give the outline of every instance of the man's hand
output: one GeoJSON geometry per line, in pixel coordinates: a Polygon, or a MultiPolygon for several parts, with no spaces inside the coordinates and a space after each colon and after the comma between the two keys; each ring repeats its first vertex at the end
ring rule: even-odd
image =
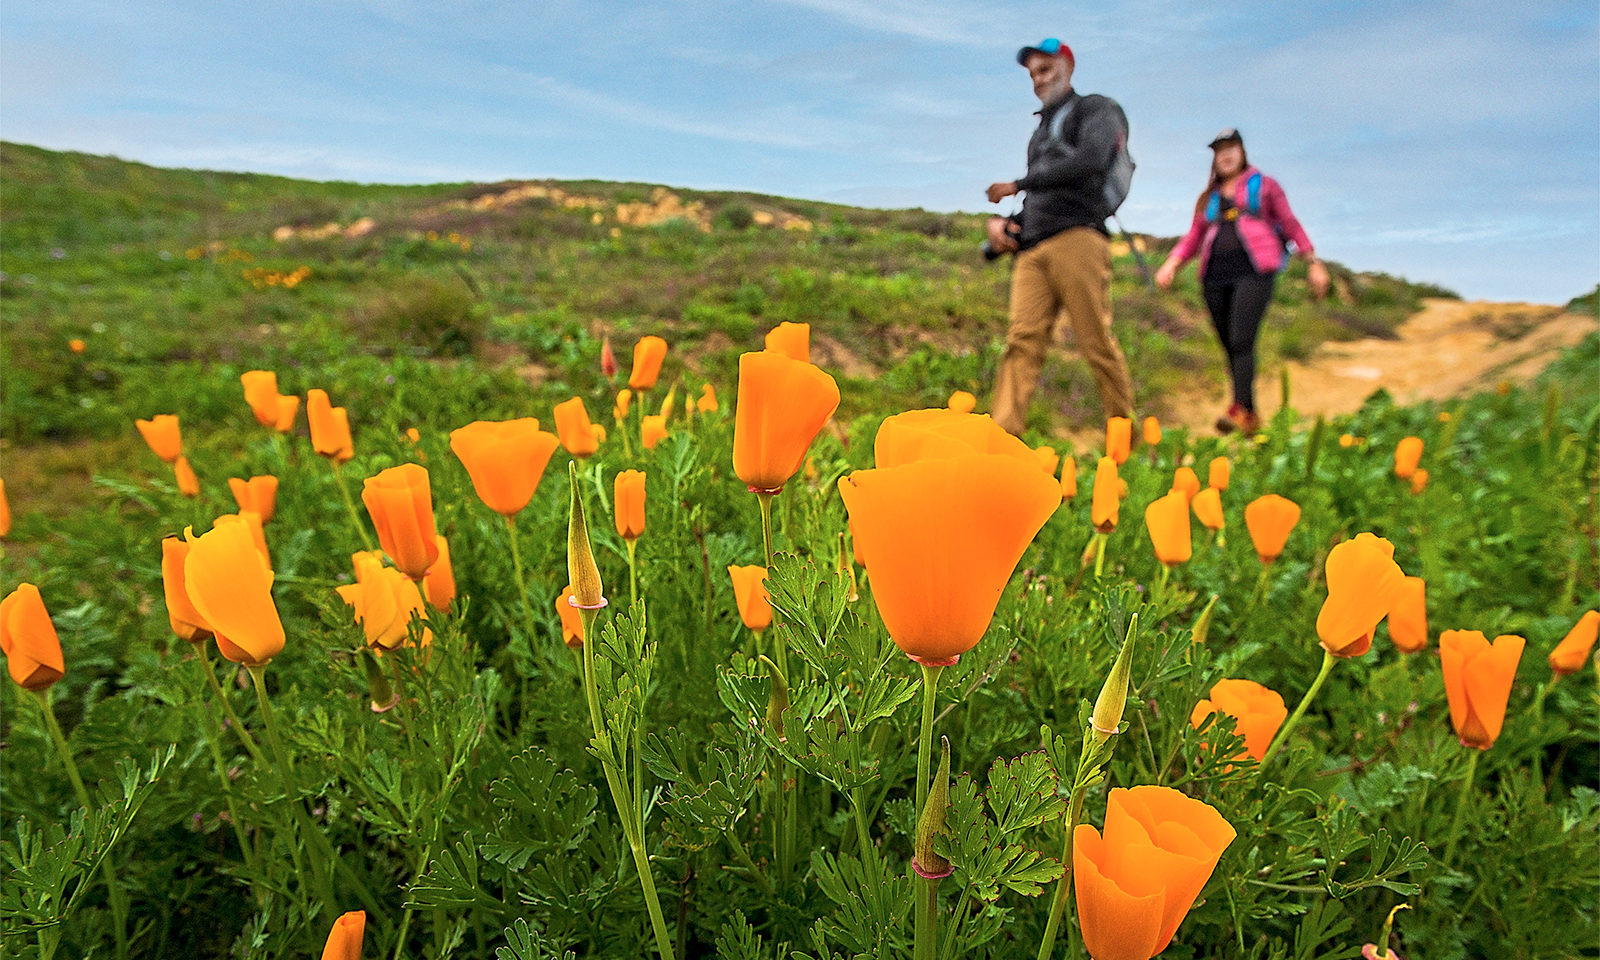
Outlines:
{"type": "Polygon", "coordinates": [[[1006,197],[1016,195],[1019,191],[1015,182],[1002,182],[992,184],[988,187],[986,192],[989,202],[996,203],[1006,197]]]}
{"type": "Polygon", "coordinates": [[[1011,230],[1014,225],[1009,219],[1001,217],[991,217],[987,223],[987,236],[990,247],[997,253],[1014,253],[1020,248],[1017,237],[1011,230]]]}

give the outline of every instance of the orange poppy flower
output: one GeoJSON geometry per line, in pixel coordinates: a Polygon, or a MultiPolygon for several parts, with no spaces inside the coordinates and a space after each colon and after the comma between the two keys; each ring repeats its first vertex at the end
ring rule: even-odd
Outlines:
{"type": "Polygon", "coordinates": [[[275,476],[261,475],[246,480],[238,478],[229,478],[229,486],[235,500],[241,510],[251,510],[258,514],[263,524],[270,522],[275,512],[275,504],[279,481],[275,476]]]}
{"type": "Polygon", "coordinates": [[[1411,475],[1409,479],[1410,492],[1414,495],[1420,495],[1425,489],[1429,480],[1429,472],[1423,468],[1418,468],[1411,475]]]}
{"type": "MultiPolygon", "coordinates": [[[[335,587],[336,592],[353,611],[354,619],[362,628],[368,644],[378,653],[396,649],[407,638],[410,620],[426,615],[423,599],[417,584],[398,569],[386,566],[366,556],[366,562],[358,562],[356,583],[335,587]]],[[[431,639],[431,633],[424,629],[422,642],[426,645],[431,639]]]]}
{"type": "Polygon", "coordinates": [[[965,454],[852,473],[840,487],[856,542],[871,580],[873,598],[892,639],[909,656],[929,664],[952,662],[983,638],[1008,579],[1034,537],[1061,502],[1058,484],[1023,458],[991,454],[965,454]]]}
{"type": "Polygon", "coordinates": [[[947,403],[948,409],[960,413],[971,413],[976,407],[976,397],[972,393],[962,390],[952,391],[947,403]]]}
{"type": "Polygon", "coordinates": [[[1600,612],[1590,610],[1584,613],[1564,638],[1548,656],[1548,663],[1555,674],[1562,676],[1570,674],[1580,669],[1594,647],[1600,631],[1600,612]]]}
{"type": "Polygon", "coordinates": [[[450,433],[450,447],[466,468],[475,490],[484,503],[493,511],[509,517],[525,508],[537,490],[548,462],[559,442],[555,434],[539,430],[538,419],[520,418],[507,421],[475,421],[450,433]]]}
{"type": "Polygon", "coordinates": [[[765,335],[765,348],[770,351],[781,353],[805,364],[810,362],[809,338],[810,330],[809,323],[783,322],[765,335]]]}
{"type": "Polygon", "coordinates": [[[1147,416],[1142,422],[1142,433],[1143,441],[1146,445],[1155,446],[1161,442],[1162,432],[1158,419],[1153,416],[1147,416]]]}
{"type": "Polygon", "coordinates": [[[398,568],[414,580],[421,579],[437,558],[438,551],[428,471],[420,465],[408,463],[387,469],[365,481],[362,499],[375,525],[381,546],[398,568]]]}
{"type": "Polygon", "coordinates": [[[1096,960],[1148,960],[1166,947],[1208,880],[1223,852],[1236,836],[1235,831],[1213,807],[1169,787],[1139,786],[1131,788],[1113,788],[1109,793],[1104,833],[1087,824],[1077,825],[1073,838],[1073,873],[1080,924],[1087,952],[1096,960]]]}
{"type": "Polygon", "coordinates": [[[586,458],[598,450],[599,439],[588,415],[582,399],[576,396],[554,406],[554,414],[556,435],[568,453],[581,459],[586,458]]]}
{"type": "Polygon", "coordinates": [[[573,595],[572,587],[568,584],[556,600],[556,607],[560,621],[564,644],[571,648],[580,650],[584,643],[582,613],[571,602],[573,595]]]}
{"type": "Polygon", "coordinates": [[[615,400],[613,414],[615,420],[620,421],[625,419],[631,404],[632,394],[631,390],[625,388],[618,391],[615,400]]]}
{"type": "Polygon", "coordinates": [[[1220,712],[1235,718],[1235,732],[1245,739],[1244,754],[1260,761],[1264,756],[1274,736],[1286,718],[1288,713],[1281,695],[1256,682],[1240,679],[1222,679],[1211,687],[1208,699],[1200,700],[1191,713],[1190,723],[1198,729],[1213,712],[1220,712]]]}
{"type": "Polygon", "coordinates": [[[365,912],[357,910],[345,913],[335,921],[325,945],[321,960],[359,960],[364,937],[365,921],[365,912]]]}
{"type": "Polygon", "coordinates": [[[735,414],[733,463],[736,474],[751,490],[773,492],[780,490],[802,464],[811,443],[838,406],[840,395],[834,379],[816,366],[774,351],[744,353],[741,357],[735,414]]]}
{"type": "Polygon", "coordinates": [[[1484,749],[1491,747],[1501,732],[1507,703],[1525,642],[1522,637],[1511,635],[1498,636],[1492,645],[1480,631],[1446,630],[1440,636],[1440,658],[1452,724],[1463,746],[1484,749]]]}
{"type": "Polygon", "coordinates": [[[4,481],[0,478],[0,538],[7,537],[11,531],[12,523],[12,516],[8,498],[5,491],[4,481]]]}
{"type": "Polygon", "coordinates": [[[880,469],[930,459],[978,454],[994,454],[1014,457],[1030,464],[1039,464],[1039,455],[1019,439],[1004,430],[989,415],[963,414],[944,407],[904,412],[888,417],[881,423],[875,438],[875,465],[880,469]]]}
{"type": "Polygon", "coordinates": [[[175,484],[179,493],[186,497],[196,497],[200,492],[200,485],[197,477],[186,457],[179,456],[173,463],[175,484]]]}
{"type": "Polygon", "coordinates": [[[1042,445],[1033,449],[1037,462],[1046,474],[1054,478],[1056,474],[1056,470],[1060,459],[1055,452],[1054,448],[1046,445],[1042,445]]]}
{"type": "Polygon", "coordinates": [[[1106,434],[1106,454],[1120,467],[1127,459],[1130,453],[1132,420],[1125,417],[1111,417],[1107,419],[1106,434]]]}
{"type": "Polygon", "coordinates": [[[1225,528],[1225,518],[1218,488],[1208,487],[1196,494],[1191,501],[1190,505],[1195,515],[1206,528],[1215,531],[1219,531],[1225,528]]]}
{"type": "Polygon", "coordinates": [[[772,612],[764,582],[768,575],[767,567],[760,565],[739,566],[731,565],[727,568],[733,585],[736,603],[741,619],[746,627],[754,631],[763,631],[772,624],[772,612]]]}
{"type": "Polygon", "coordinates": [[[1225,492],[1229,485],[1231,474],[1231,461],[1226,457],[1216,457],[1211,460],[1208,470],[1208,486],[1225,492]]]}
{"type": "Polygon", "coordinates": [[[1098,460],[1094,483],[1091,507],[1091,521],[1099,533],[1109,533],[1115,529],[1118,523],[1121,499],[1121,482],[1118,476],[1116,462],[1109,455],[1098,460]]]}
{"type": "Polygon", "coordinates": [[[1316,627],[1322,646],[1336,657],[1354,657],[1368,652],[1376,625],[1392,610],[1405,575],[1393,558],[1393,543],[1367,532],[1333,546],[1324,567],[1328,596],[1319,613],[1316,627]]]}
{"type": "Polygon", "coordinates": [[[1063,501],[1069,501],[1075,498],[1078,490],[1077,475],[1077,462],[1073,456],[1065,456],[1062,460],[1060,481],[1063,501]]]}
{"type": "Polygon", "coordinates": [[[1259,558],[1264,563],[1270,564],[1280,556],[1292,531],[1297,523],[1301,513],[1299,505],[1277,494],[1267,494],[1253,501],[1245,507],[1244,514],[1246,525],[1259,558]]]}
{"type": "Polygon", "coordinates": [[[171,414],[159,414],[148,420],[138,419],[135,424],[143,438],[152,451],[165,462],[174,463],[183,451],[178,416],[171,414]]]}
{"type": "Polygon", "coordinates": [[[658,336],[650,335],[641,338],[634,347],[632,367],[629,380],[629,387],[635,390],[648,390],[656,384],[668,346],[666,341],[658,336]]]}
{"type": "Polygon", "coordinates": [[[644,415],[641,421],[641,442],[645,449],[652,449],[669,434],[666,425],[666,417],[661,415],[644,415]]]}
{"type": "Polygon", "coordinates": [[[332,407],[326,392],[320,389],[310,389],[306,396],[306,412],[311,439],[314,451],[340,465],[353,457],[353,445],[346,408],[332,407]]]}
{"type": "Polygon", "coordinates": [[[636,540],[645,531],[645,473],[637,470],[627,470],[619,473],[614,480],[614,494],[615,524],[619,536],[626,540],[636,540]]]}
{"type": "Polygon", "coordinates": [[[1405,576],[1397,591],[1393,608],[1387,619],[1390,637],[1396,648],[1405,654],[1420,652],[1428,646],[1429,638],[1425,596],[1426,592],[1425,583],[1421,577],[1405,576]]]}
{"type": "Polygon", "coordinates": [[[271,569],[271,560],[264,534],[264,527],[259,514],[250,510],[241,510],[234,514],[221,515],[214,520],[214,525],[239,524],[246,530],[257,549],[271,569]]]}
{"type": "Polygon", "coordinates": [[[296,394],[277,397],[277,412],[274,424],[275,430],[280,433],[287,433],[292,432],[299,408],[300,399],[296,394]]]}
{"type": "Polygon", "coordinates": [[[73,338],[68,341],[69,350],[73,353],[78,354],[84,353],[86,349],[86,342],[80,338],[73,338]]]}
{"type": "Polygon", "coordinates": [[[448,541],[443,535],[436,535],[435,539],[438,550],[438,555],[434,563],[429,569],[423,580],[423,590],[430,605],[439,610],[443,610],[449,607],[456,595],[457,588],[450,556],[448,541]]]}
{"type": "Polygon", "coordinates": [[[1186,507],[1202,487],[1194,470],[1186,466],[1180,466],[1175,470],[1173,482],[1170,490],[1182,493],[1186,507]]]}
{"type": "Polygon", "coordinates": [[[1146,527],[1158,560],[1170,567],[1183,563],[1190,559],[1192,548],[1188,501],[1180,491],[1174,490],[1148,504],[1145,511],[1146,527]]]}
{"type": "Polygon", "coordinates": [[[205,623],[214,631],[219,650],[230,660],[249,666],[263,666],[282,651],[286,638],[271,592],[274,575],[244,523],[217,523],[209,533],[196,537],[187,528],[184,535],[191,543],[183,567],[184,591],[205,623]]]}
{"type": "Polygon", "coordinates": [[[244,396],[257,422],[263,426],[276,428],[279,418],[279,397],[276,373],[271,371],[253,370],[241,374],[240,378],[244,392],[244,396]]]}
{"type": "Polygon", "coordinates": [[[703,414],[717,411],[719,406],[714,387],[709,382],[703,385],[701,395],[695,403],[696,410],[703,414]]]}
{"type": "Polygon", "coordinates": [[[64,676],[64,661],[57,634],[38,589],[34,584],[25,582],[19,584],[0,604],[0,651],[6,656],[8,669],[13,680],[25,689],[32,691],[45,690],[64,676]]]}
{"type": "Polygon", "coordinates": [[[1395,449],[1393,470],[1395,475],[1402,479],[1410,479],[1417,468],[1424,450],[1424,444],[1421,438],[1413,436],[1407,436],[1399,441],[1395,449]]]}

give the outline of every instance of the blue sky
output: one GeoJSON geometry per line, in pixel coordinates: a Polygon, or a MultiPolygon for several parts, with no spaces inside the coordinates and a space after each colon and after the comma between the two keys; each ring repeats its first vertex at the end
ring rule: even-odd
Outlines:
{"type": "Polygon", "coordinates": [[[386,183],[584,177],[763,192],[868,206],[983,211],[988,183],[1018,176],[1037,101],[1013,54],[1020,45],[1059,35],[1077,52],[1076,88],[1115,96],[1127,111],[1138,172],[1122,218],[1130,229],[1167,236],[1183,232],[1210,158],[1204,144],[1224,125],[1241,129],[1253,162],[1280,181],[1321,254],[1352,266],[1441,283],[1473,298],[1564,302],[1600,281],[1600,10],[1594,3],[1173,3],[1115,0],[1076,10],[1061,3],[858,0],[696,0],[654,4],[493,0],[219,3],[214,0],[8,0],[0,10],[0,138],[162,164],[386,183]]]}

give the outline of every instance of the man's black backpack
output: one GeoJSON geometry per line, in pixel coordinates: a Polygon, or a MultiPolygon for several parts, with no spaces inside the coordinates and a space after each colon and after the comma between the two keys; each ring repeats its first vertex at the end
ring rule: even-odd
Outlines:
{"type": "MultiPolygon", "coordinates": [[[[1127,148],[1127,127],[1124,119],[1121,132],[1106,175],[1103,194],[1104,216],[1108,218],[1114,216],[1128,194],[1136,165],[1127,148]]],[[[1049,129],[1049,138],[1061,142],[1067,121],[1080,101],[1087,98],[1080,98],[1066,109],[1058,111],[1052,118],[1049,129]]],[[[1122,120],[1120,108],[1117,113],[1122,120]]]]}

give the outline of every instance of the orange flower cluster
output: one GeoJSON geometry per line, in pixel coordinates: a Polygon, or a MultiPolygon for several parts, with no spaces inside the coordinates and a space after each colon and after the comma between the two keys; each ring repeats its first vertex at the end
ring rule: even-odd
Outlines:
{"type": "Polygon", "coordinates": [[[270,287],[281,287],[291,289],[297,286],[311,275],[311,270],[308,266],[302,265],[289,272],[268,270],[264,268],[253,268],[242,271],[241,276],[250,283],[255,289],[260,290],[270,287]]]}

